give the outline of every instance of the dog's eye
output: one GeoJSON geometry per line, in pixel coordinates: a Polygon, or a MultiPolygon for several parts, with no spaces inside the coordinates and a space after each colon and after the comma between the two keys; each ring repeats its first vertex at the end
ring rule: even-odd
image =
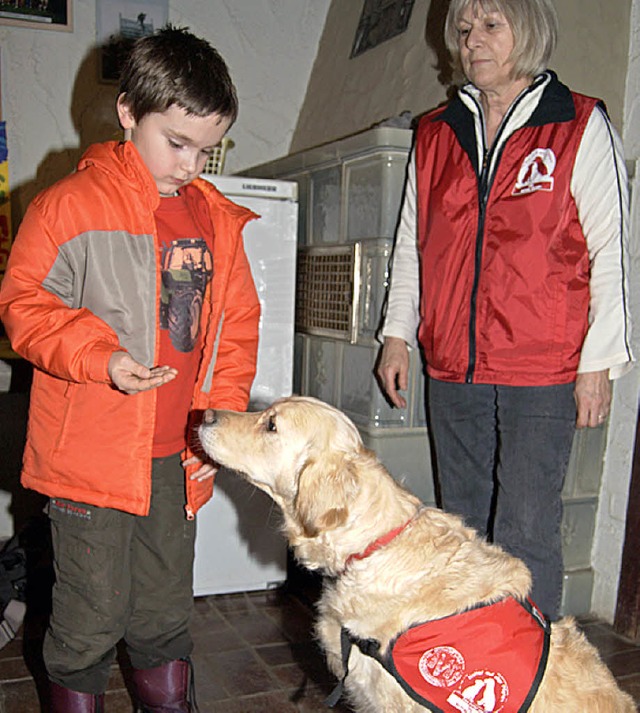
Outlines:
{"type": "Polygon", "coordinates": [[[273,415],[271,416],[270,416],[267,422],[266,427],[269,432],[277,432],[275,417],[273,415]]]}

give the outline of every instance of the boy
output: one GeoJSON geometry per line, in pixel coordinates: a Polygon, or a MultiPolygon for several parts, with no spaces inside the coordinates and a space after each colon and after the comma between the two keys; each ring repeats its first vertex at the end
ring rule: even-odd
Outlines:
{"type": "Polygon", "coordinates": [[[198,178],[206,160],[237,116],[237,98],[225,62],[208,43],[183,29],[169,27],[136,42],[123,70],[116,110],[127,140],[91,146],[75,172],[39,195],[29,207],[15,241],[0,295],[0,314],[15,350],[35,366],[21,484],[49,496],[56,578],[51,619],[43,652],[51,685],[52,712],[100,711],[117,642],[123,637],[134,669],[135,692],[143,711],[192,711],[188,695],[193,560],[196,510],[211,497],[215,468],[190,450],[190,438],[202,410],[209,407],[245,410],[255,372],[260,307],[242,244],[241,228],[255,215],[223,198],[209,183],[198,178]]]}

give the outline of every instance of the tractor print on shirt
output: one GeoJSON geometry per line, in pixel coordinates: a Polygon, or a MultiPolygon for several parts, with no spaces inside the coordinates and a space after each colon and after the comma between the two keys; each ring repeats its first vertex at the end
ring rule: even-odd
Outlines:
{"type": "Polygon", "coordinates": [[[169,331],[170,340],[176,350],[182,352],[192,352],[199,334],[200,319],[205,291],[213,273],[213,260],[212,255],[205,241],[201,238],[185,238],[174,241],[162,251],[162,276],[160,314],[160,328],[169,331]]]}

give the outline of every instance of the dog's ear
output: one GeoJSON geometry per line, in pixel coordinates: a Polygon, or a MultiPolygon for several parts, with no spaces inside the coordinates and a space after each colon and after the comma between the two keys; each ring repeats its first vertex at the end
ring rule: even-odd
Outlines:
{"type": "Polygon", "coordinates": [[[334,529],[345,523],[348,515],[348,504],[356,490],[356,473],[354,464],[343,454],[328,454],[320,460],[309,459],[304,465],[299,477],[295,508],[298,519],[306,537],[315,537],[322,532],[334,529]]]}

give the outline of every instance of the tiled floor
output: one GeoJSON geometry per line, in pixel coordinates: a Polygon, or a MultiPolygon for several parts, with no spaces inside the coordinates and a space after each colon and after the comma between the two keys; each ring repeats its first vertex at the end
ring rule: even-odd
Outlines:
{"type": "MultiPolygon", "coordinates": [[[[321,654],[312,638],[313,603],[318,593],[318,579],[304,574],[294,568],[286,586],[278,590],[197,598],[192,629],[195,641],[194,660],[198,704],[201,713],[276,713],[328,711],[323,701],[333,688],[335,681],[327,671],[321,654]]],[[[42,596],[51,583],[47,568],[41,567],[32,571],[30,609],[19,636],[0,651],[0,713],[35,713],[46,709],[45,697],[46,683],[39,651],[46,622],[47,598],[42,596]]],[[[640,646],[614,634],[610,627],[596,620],[583,619],[581,623],[590,639],[598,648],[622,686],[640,702],[640,646]]],[[[127,689],[125,674],[115,664],[106,698],[106,713],[132,713],[132,704],[127,689]]],[[[344,713],[348,708],[338,706],[331,710],[344,713]]]]}

